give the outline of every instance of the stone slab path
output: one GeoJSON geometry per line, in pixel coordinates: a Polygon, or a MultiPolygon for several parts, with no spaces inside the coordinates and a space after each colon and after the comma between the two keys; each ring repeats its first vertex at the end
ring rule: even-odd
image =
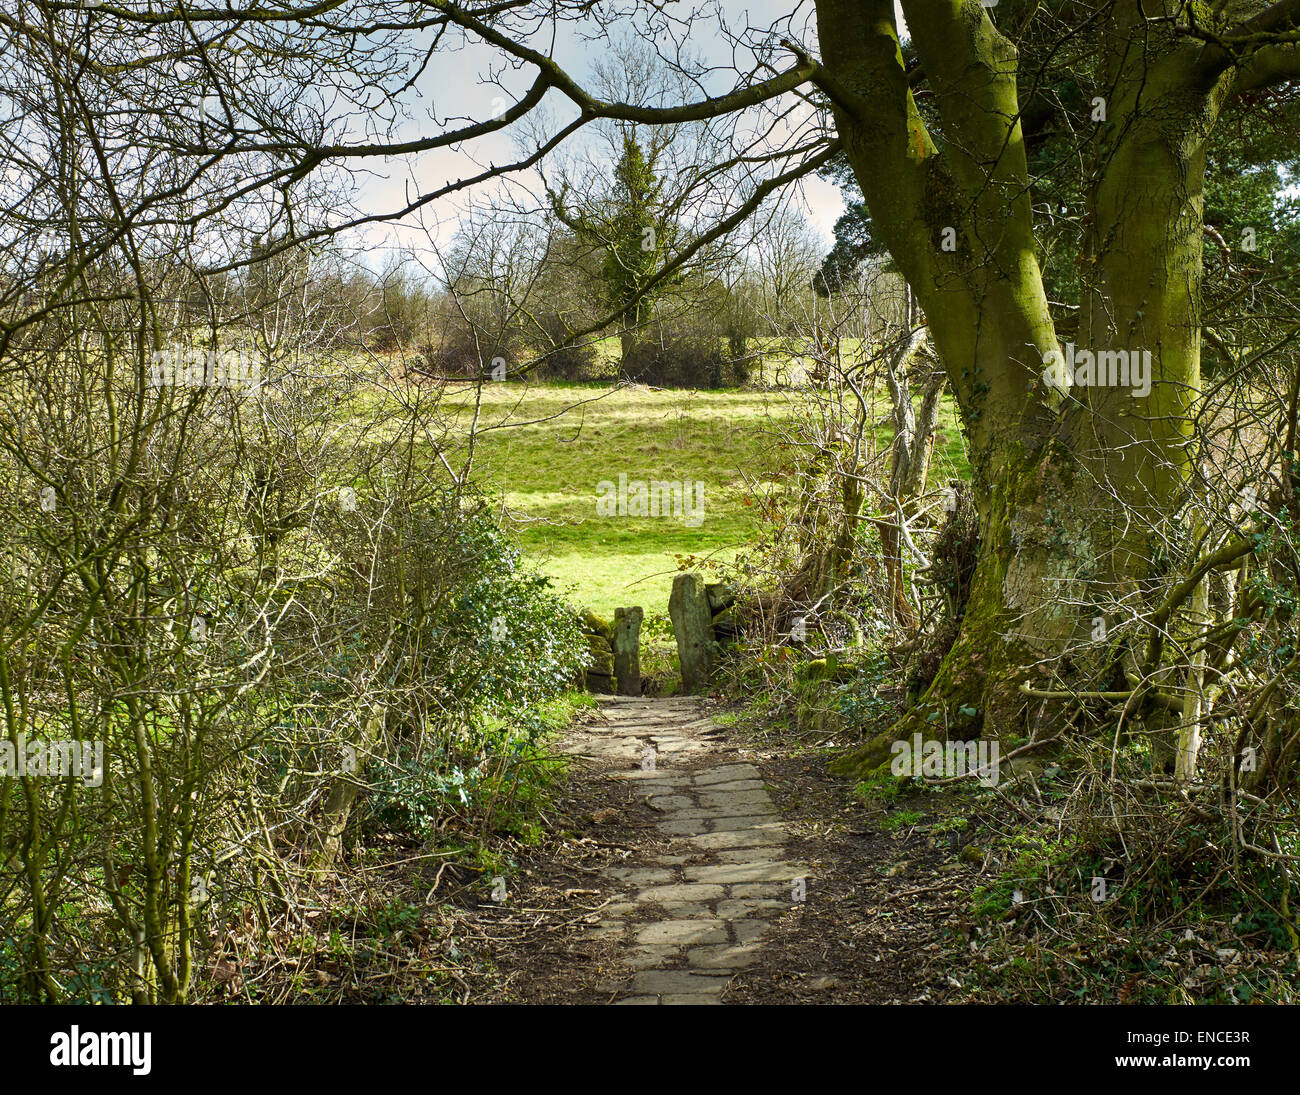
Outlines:
{"type": "Polygon", "coordinates": [[[777,810],[755,766],[718,755],[710,736],[719,732],[695,698],[635,699],[608,697],[602,705],[603,720],[584,727],[574,744],[581,753],[611,763],[610,777],[630,781],[658,818],[655,824],[668,843],[667,850],[650,855],[643,864],[605,868],[605,874],[622,894],[602,910],[602,919],[589,929],[592,937],[619,942],[632,976],[616,1004],[719,1004],[732,974],[755,961],[770,919],[806,896],[805,869],[784,856],[785,835],[777,810]]]}

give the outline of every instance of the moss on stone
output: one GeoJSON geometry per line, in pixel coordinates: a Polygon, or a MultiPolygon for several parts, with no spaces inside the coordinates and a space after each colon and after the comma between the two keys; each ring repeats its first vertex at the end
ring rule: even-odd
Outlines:
{"type": "Polygon", "coordinates": [[[600,636],[608,642],[612,640],[612,630],[610,624],[590,610],[583,610],[580,616],[581,623],[589,633],[600,636]]]}

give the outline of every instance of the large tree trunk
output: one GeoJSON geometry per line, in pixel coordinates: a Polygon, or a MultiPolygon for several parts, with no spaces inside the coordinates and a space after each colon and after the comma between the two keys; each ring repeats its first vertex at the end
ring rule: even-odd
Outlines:
{"type": "Polygon", "coordinates": [[[1029,705],[1061,697],[1060,687],[1105,691],[1124,681],[1124,657],[1085,642],[1093,620],[1118,611],[1133,618],[1151,589],[1153,562],[1178,534],[1172,523],[1190,472],[1191,421],[1199,388],[1199,298],[1204,140],[1225,93],[1217,82],[1203,79],[1185,42],[1119,4],[1105,36],[1113,91],[1090,199],[1093,236],[1081,263],[1085,292],[1077,341],[1082,349],[1151,351],[1154,384],[1144,399],[1127,387],[1093,387],[1064,393],[1043,381],[1047,355],[1061,352],[1037,260],[1016,80],[1016,51],[986,17],[951,0],[903,0],[915,47],[942,117],[948,144],[940,153],[916,107],[901,60],[890,0],[818,0],[817,9],[827,75],[822,80],[875,225],[920,301],[959,405],[969,443],[982,546],[959,636],[926,694],[906,718],[846,760],[844,770],[861,771],[886,759],[890,741],[913,733],[993,736],[1026,731],[1029,705]],[[978,709],[976,720],[958,718],[961,705],[978,709]]]}
{"type": "Polygon", "coordinates": [[[634,355],[639,342],[639,330],[629,319],[620,329],[619,335],[620,341],[620,364],[625,375],[631,377],[630,371],[634,366],[634,355]]]}

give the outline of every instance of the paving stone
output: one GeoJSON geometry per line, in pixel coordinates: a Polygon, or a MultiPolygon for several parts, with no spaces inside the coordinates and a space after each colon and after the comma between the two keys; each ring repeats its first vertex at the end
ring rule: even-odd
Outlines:
{"type": "Polygon", "coordinates": [[[771,862],[781,861],[782,855],[782,849],[778,844],[773,845],[720,850],[712,853],[715,858],[724,863],[771,862]]]}
{"type": "Polygon", "coordinates": [[[693,994],[668,994],[660,998],[660,1002],[664,1005],[721,1005],[720,992],[719,995],[693,994]]]}
{"type": "Polygon", "coordinates": [[[791,893],[793,879],[804,876],[797,871],[789,879],[777,882],[743,883],[729,886],[728,893],[731,898],[765,898],[775,900],[784,905],[793,904],[791,893]]]}
{"type": "Polygon", "coordinates": [[[736,939],[739,944],[750,944],[754,942],[765,933],[769,926],[769,921],[756,918],[735,920],[731,924],[731,929],[736,939]]]}
{"type": "Polygon", "coordinates": [[[641,793],[657,797],[658,795],[669,796],[684,795],[693,790],[685,784],[676,784],[657,780],[639,783],[636,789],[641,793]]]}
{"type": "Polygon", "coordinates": [[[740,817],[751,817],[759,815],[765,815],[765,820],[772,820],[779,816],[775,807],[768,799],[765,803],[745,802],[724,805],[706,804],[706,808],[715,818],[740,817]]]}
{"type": "Polygon", "coordinates": [[[699,795],[701,805],[707,808],[726,808],[764,806],[771,806],[771,799],[767,792],[762,790],[754,790],[717,792],[701,789],[699,795]]]}
{"type": "Polygon", "coordinates": [[[661,810],[689,809],[695,806],[695,802],[690,797],[679,795],[661,795],[649,797],[649,804],[654,808],[661,810]]]}
{"type": "Polygon", "coordinates": [[[639,892],[638,900],[663,904],[670,903],[705,902],[720,899],[727,895],[723,886],[714,884],[690,883],[681,883],[672,885],[649,887],[639,892]]]}
{"type": "Polygon", "coordinates": [[[660,999],[658,996],[637,996],[615,1001],[615,1005],[649,1005],[660,1006],[660,999]]]}
{"type": "Polygon", "coordinates": [[[707,834],[706,823],[705,819],[681,819],[673,818],[656,823],[658,829],[665,834],[672,836],[685,836],[692,837],[707,834]]]}
{"type": "Polygon", "coordinates": [[[582,751],[592,756],[622,763],[630,763],[635,757],[634,750],[615,747],[607,748],[590,748],[582,751]]]}
{"type": "Polygon", "coordinates": [[[657,968],[678,957],[682,952],[682,947],[667,945],[647,945],[636,948],[627,955],[624,960],[626,965],[633,970],[640,970],[657,968]]]}
{"type": "Polygon", "coordinates": [[[667,771],[657,766],[653,769],[633,768],[623,771],[610,773],[610,778],[637,782],[644,787],[662,787],[672,789],[689,786],[691,782],[690,774],[683,772],[667,771]]]}
{"type": "Polygon", "coordinates": [[[734,831],[749,829],[760,829],[784,835],[784,828],[779,821],[773,820],[772,814],[753,816],[747,815],[714,817],[710,823],[710,829],[715,832],[734,831]]]}
{"type": "Polygon", "coordinates": [[[739,848],[780,843],[771,831],[751,829],[704,833],[693,838],[693,842],[701,847],[711,849],[739,848]]]}
{"type": "Polygon", "coordinates": [[[714,912],[708,905],[691,903],[664,902],[659,904],[669,916],[675,919],[692,919],[711,920],[715,918],[714,912]]]}
{"type": "Polygon", "coordinates": [[[739,779],[761,779],[759,771],[750,763],[724,765],[696,773],[693,781],[699,786],[730,782],[739,779]]]}
{"type": "Polygon", "coordinates": [[[609,868],[604,873],[614,878],[634,886],[641,886],[667,883],[673,881],[675,877],[675,872],[667,868],[609,868]]]}
{"type": "Polygon", "coordinates": [[[730,978],[712,973],[702,973],[691,970],[653,970],[639,972],[633,976],[633,990],[640,994],[670,994],[689,995],[702,994],[721,994],[730,978]]]}
{"type": "Polygon", "coordinates": [[[709,794],[749,791],[761,791],[767,794],[763,780],[737,780],[725,782],[721,784],[705,785],[701,787],[702,791],[707,789],[709,794]]]}
{"type": "Polygon", "coordinates": [[[704,918],[686,918],[665,920],[643,926],[636,933],[636,942],[644,944],[690,944],[727,942],[726,924],[723,920],[704,918]]]}
{"type": "Polygon", "coordinates": [[[729,944],[696,946],[687,949],[687,961],[693,967],[705,969],[724,969],[731,970],[745,967],[753,963],[759,956],[759,947],[751,943],[734,945],[729,944]]]}
{"type": "Polygon", "coordinates": [[[722,884],[769,881],[790,881],[799,876],[799,870],[789,863],[773,862],[765,862],[754,864],[725,864],[683,867],[683,873],[686,881],[722,884]]]}
{"type": "Polygon", "coordinates": [[[718,903],[716,907],[718,916],[726,920],[733,921],[763,913],[770,913],[790,908],[789,903],[769,899],[751,898],[729,899],[718,903]]]}

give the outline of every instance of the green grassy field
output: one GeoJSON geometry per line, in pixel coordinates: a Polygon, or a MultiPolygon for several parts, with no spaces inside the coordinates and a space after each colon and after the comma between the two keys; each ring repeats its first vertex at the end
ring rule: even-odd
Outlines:
{"type": "MultiPolygon", "coordinates": [[[[774,434],[791,417],[799,392],[651,390],[640,386],[613,390],[607,385],[505,383],[485,386],[478,428],[510,423],[508,428],[479,432],[473,476],[478,486],[504,508],[504,524],[532,562],[577,603],[607,617],[620,605],[643,605],[648,616],[664,614],[678,555],[728,560],[749,543],[755,530],[755,511],[743,501],[751,491],[779,487],[774,434]],[[630,479],[703,482],[703,520],[696,529],[680,517],[601,516],[597,512],[597,483],[618,481],[621,472],[630,479]]],[[[965,464],[950,406],[945,407],[932,481],[937,483],[965,464]]],[[[463,395],[460,424],[468,426],[471,395],[463,395]]]]}
{"type": "Polygon", "coordinates": [[[649,614],[665,612],[678,554],[730,559],[752,536],[754,516],[742,500],[749,489],[770,485],[773,467],[771,431],[789,412],[786,398],[745,391],[694,392],[584,385],[503,385],[486,387],[479,428],[503,422],[528,423],[480,434],[474,469],[476,484],[505,507],[505,526],[539,569],[555,578],[576,602],[608,617],[618,605],[642,605],[649,614]],[[691,528],[682,516],[600,516],[597,512],[598,482],[617,482],[621,472],[631,481],[655,479],[703,484],[702,521],[691,528]]]}

